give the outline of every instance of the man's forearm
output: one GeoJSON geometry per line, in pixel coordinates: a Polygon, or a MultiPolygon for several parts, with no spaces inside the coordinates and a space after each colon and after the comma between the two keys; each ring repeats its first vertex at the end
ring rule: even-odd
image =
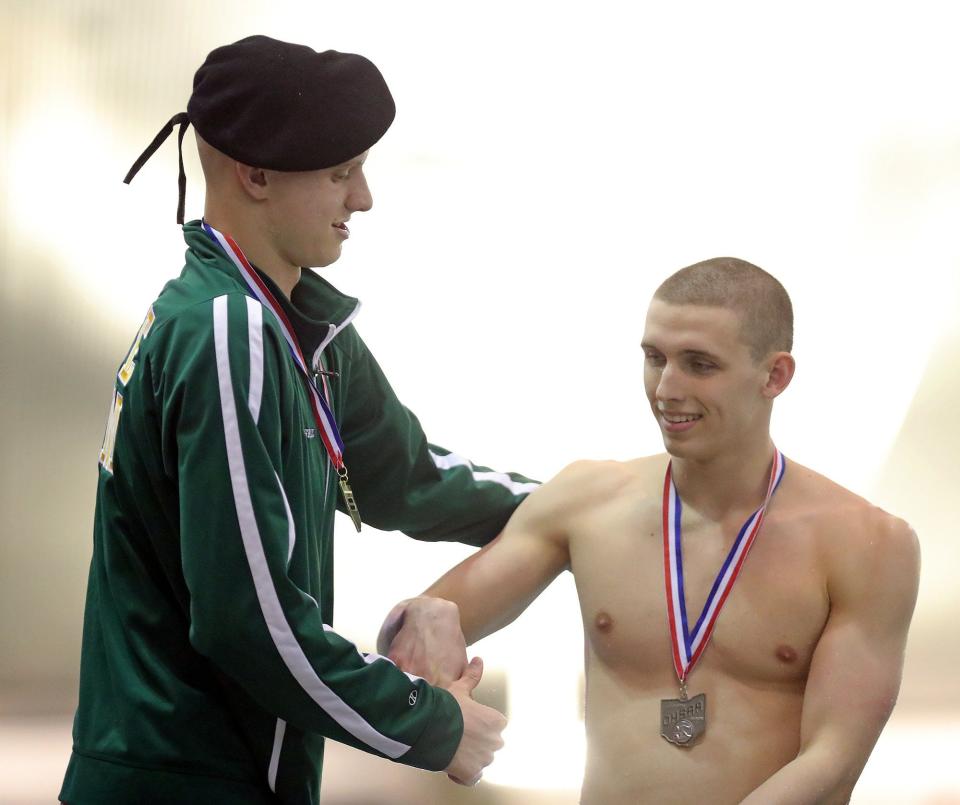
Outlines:
{"type": "Polygon", "coordinates": [[[423,596],[440,598],[456,604],[459,609],[459,624],[468,646],[512,623],[567,565],[567,555],[550,544],[524,538],[523,534],[513,534],[504,544],[503,535],[447,572],[424,592],[423,596]]]}
{"type": "Polygon", "coordinates": [[[844,763],[827,749],[810,749],[803,752],[768,779],[743,800],[741,805],[837,805],[847,804],[863,766],[851,766],[850,762],[844,763]]]}

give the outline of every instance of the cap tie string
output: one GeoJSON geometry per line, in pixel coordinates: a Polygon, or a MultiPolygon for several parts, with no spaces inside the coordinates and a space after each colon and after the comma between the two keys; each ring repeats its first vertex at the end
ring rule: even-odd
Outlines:
{"type": "Polygon", "coordinates": [[[177,213],[177,224],[183,224],[184,218],[186,179],[182,154],[182,143],[186,130],[190,123],[189,116],[185,111],[173,116],[161,129],[152,141],[134,163],[124,178],[124,183],[129,184],[145,163],[159,148],[172,132],[174,127],[179,125],[178,142],[178,150],[179,168],[178,185],[179,191],[177,213]]]}

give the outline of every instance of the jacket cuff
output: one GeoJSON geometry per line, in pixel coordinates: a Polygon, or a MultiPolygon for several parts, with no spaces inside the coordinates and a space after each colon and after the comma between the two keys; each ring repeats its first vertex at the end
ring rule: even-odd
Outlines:
{"type": "Polygon", "coordinates": [[[416,742],[407,753],[396,760],[400,763],[425,770],[440,771],[448,767],[454,756],[462,738],[464,727],[461,709],[453,695],[443,689],[425,685],[421,689],[421,696],[428,695],[433,698],[432,705],[434,713],[416,742]]]}

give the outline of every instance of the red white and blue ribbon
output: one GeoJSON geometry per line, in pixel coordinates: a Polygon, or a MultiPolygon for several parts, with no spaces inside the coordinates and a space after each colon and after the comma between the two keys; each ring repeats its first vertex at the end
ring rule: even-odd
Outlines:
{"type": "Polygon", "coordinates": [[[229,235],[220,232],[204,221],[203,228],[212,239],[222,248],[241,274],[254,297],[273,313],[277,320],[294,360],[306,379],[311,404],[319,433],[335,470],[340,474],[344,473],[343,443],[329,404],[330,394],[325,375],[320,374],[324,395],[319,393],[292,326],[286,314],[270,290],[249,262],[238,245],[229,235]]]}
{"type": "Polygon", "coordinates": [[[741,571],[748,553],[761,529],[766,509],[785,472],[785,460],[781,452],[775,449],[765,502],[744,523],[717,576],[698,620],[693,629],[689,630],[685,602],[681,539],[681,519],[682,505],[672,477],[672,463],[667,466],[663,495],[663,537],[666,598],[674,664],[678,678],[682,685],[702,655],[729,594],[741,571]]]}

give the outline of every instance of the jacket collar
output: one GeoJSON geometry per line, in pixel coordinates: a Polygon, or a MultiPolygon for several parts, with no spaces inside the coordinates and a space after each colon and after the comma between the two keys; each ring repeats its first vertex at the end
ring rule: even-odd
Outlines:
{"type": "MultiPolygon", "coordinates": [[[[257,269],[259,275],[282,307],[294,329],[304,355],[314,369],[318,369],[320,353],[331,341],[351,323],[361,307],[360,301],[341,292],[311,269],[303,268],[300,280],[294,288],[289,300],[265,273],[257,269]]],[[[185,242],[204,263],[227,274],[237,282],[245,293],[249,293],[245,280],[219,245],[206,234],[199,220],[187,222],[183,227],[185,242]]]]}

